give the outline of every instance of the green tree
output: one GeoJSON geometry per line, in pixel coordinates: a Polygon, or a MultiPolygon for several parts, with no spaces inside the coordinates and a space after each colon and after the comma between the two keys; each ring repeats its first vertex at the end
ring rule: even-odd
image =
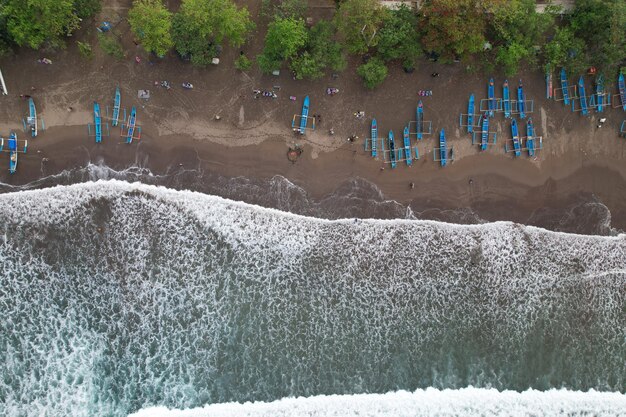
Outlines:
{"type": "Polygon", "coordinates": [[[384,63],[381,59],[375,57],[371,59],[365,64],[358,67],[357,72],[363,79],[366,87],[370,89],[373,89],[384,81],[388,73],[387,68],[384,63]]]}
{"type": "Polygon", "coordinates": [[[553,39],[545,45],[544,52],[547,64],[550,64],[552,68],[556,68],[564,66],[572,73],[577,73],[582,71],[586,65],[584,55],[584,41],[576,37],[573,32],[569,27],[557,28],[553,39]]]}
{"type": "Polygon", "coordinates": [[[405,68],[413,68],[415,60],[420,53],[421,49],[418,38],[417,29],[417,17],[412,10],[403,5],[400,8],[386,12],[383,20],[382,27],[378,33],[378,40],[377,47],[378,55],[385,61],[400,59],[404,61],[405,68]]]}
{"type": "Polygon", "coordinates": [[[84,19],[93,16],[98,13],[101,9],[101,0],[74,0],[74,9],[76,14],[79,18],[84,19]]]}
{"type": "Polygon", "coordinates": [[[303,19],[285,18],[276,18],[268,27],[268,31],[265,38],[265,44],[262,54],[258,56],[258,63],[261,70],[265,73],[270,73],[274,70],[280,67],[283,61],[292,59],[307,42],[307,33],[303,19]]]}
{"type": "Polygon", "coordinates": [[[367,52],[370,47],[376,46],[378,39],[377,33],[381,26],[383,17],[382,8],[378,0],[345,0],[340,5],[335,16],[335,20],[338,31],[344,39],[347,50],[351,53],[359,54],[367,52]]]}
{"type": "Polygon", "coordinates": [[[458,57],[463,58],[482,50],[485,42],[486,18],[482,4],[479,0],[428,0],[421,9],[423,16],[421,20],[421,43],[426,50],[435,52],[447,60],[458,57]]]}
{"type": "Polygon", "coordinates": [[[290,66],[295,73],[297,79],[307,78],[312,79],[321,78],[324,74],[328,67],[334,71],[341,71],[346,67],[346,62],[343,56],[341,46],[339,43],[333,40],[334,33],[334,29],[331,22],[322,20],[312,27],[308,34],[304,50],[292,59],[290,66]]]}
{"type": "Polygon", "coordinates": [[[221,44],[226,38],[233,47],[238,47],[243,44],[249,32],[255,27],[250,18],[249,12],[245,7],[238,9],[232,0],[184,0],[179,11],[173,18],[172,27],[173,40],[177,51],[184,56],[190,56],[192,62],[196,65],[207,65],[216,54],[216,44],[221,44]]]}
{"type": "Polygon", "coordinates": [[[262,0],[262,13],[265,15],[271,15],[275,17],[288,18],[303,18],[307,8],[307,0],[262,0]]]}
{"type": "Polygon", "coordinates": [[[161,0],[135,0],[131,9],[128,15],[128,19],[131,29],[136,37],[140,39],[144,49],[149,52],[153,52],[159,56],[164,56],[174,45],[171,34],[172,22],[172,13],[165,8],[161,0]]]}
{"type": "Polygon", "coordinates": [[[45,43],[55,47],[64,46],[64,38],[79,27],[79,18],[74,12],[74,5],[73,0],[2,0],[0,4],[0,20],[5,20],[8,33],[16,44],[20,46],[26,45],[36,50],[45,43]]]}

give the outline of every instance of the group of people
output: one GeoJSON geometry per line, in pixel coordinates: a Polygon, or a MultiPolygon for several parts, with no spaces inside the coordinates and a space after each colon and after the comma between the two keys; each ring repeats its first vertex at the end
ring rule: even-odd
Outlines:
{"type": "Polygon", "coordinates": [[[276,93],[274,91],[264,90],[260,90],[256,89],[258,90],[253,90],[254,98],[258,98],[259,96],[261,97],[274,98],[274,99],[278,97],[276,93]]]}

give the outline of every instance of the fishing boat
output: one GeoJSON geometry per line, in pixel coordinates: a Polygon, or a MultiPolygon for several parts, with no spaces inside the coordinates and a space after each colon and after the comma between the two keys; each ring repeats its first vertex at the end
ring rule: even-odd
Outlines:
{"type": "Polygon", "coordinates": [[[486,150],[488,146],[489,134],[489,118],[486,112],[482,117],[481,120],[481,150],[486,150]]]}
{"type": "Polygon", "coordinates": [[[95,142],[99,144],[102,140],[102,127],[101,118],[100,107],[98,103],[94,101],[94,120],[95,138],[95,142]]]}
{"type": "Polygon", "coordinates": [[[511,105],[510,100],[509,85],[508,80],[505,80],[503,86],[503,101],[504,113],[506,118],[510,118],[511,116],[511,105]]]}
{"type": "Polygon", "coordinates": [[[562,68],[561,71],[560,75],[561,87],[563,95],[563,98],[564,104],[568,105],[570,104],[568,88],[568,82],[565,68],[562,68]]]}
{"type": "Polygon", "coordinates": [[[121,93],[119,87],[117,87],[115,93],[114,104],[112,122],[112,126],[118,126],[119,115],[120,111],[121,99],[121,93]]]}
{"type": "Polygon", "coordinates": [[[512,135],[513,139],[512,140],[513,144],[514,154],[518,158],[521,154],[521,148],[519,138],[518,126],[516,120],[512,118],[511,127],[512,135]]]}
{"type": "Polygon", "coordinates": [[[447,151],[445,133],[444,129],[442,129],[440,133],[440,141],[439,145],[440,163],[442,167],[446,166],[447,160],[447,151]]]}
{"type": "Polygon", "coordinates": [[[376,157],[377,155],[377,131],[378,133],[377,123],[376,119],[373,119],[371,125],[371,147],[372,157],[376,157]]]}
{"type": "Polygon", "coordinates": [[[420,100],[417,107],[416,114],[416,126],[417,140],[421,140],[423,136],[423,104],[421,100],[420,100]]]}
{"type": "Polygon", "coordinates": [[[520,79],[517,92],[518,100],[518,111],[521,119],[523,119],[526,117],[525,110],[525,96],[524,96],[522,80],[520,79]]]}
{"type": "Polygon", "coordinates": [[[532,157],[535,155],[534,134],[534,127],[532,122],[532,118],[529,118],[527,122],[527,130],[526,145],[528,152],[529,156],[532,157]]]}
{"type": "Polygon", "coordinates": [[[409,127],[405,126],[403,134],[404,143],[404,147],[406,164],[409,166],[413,165],[412,164],[411,146],[410,142],[409,127]]]}
{"type": "Polygon", "coordinates": [[[300,119],[299,128],[295,128],[295,116],[292,122],[292,128],[301,134],[305,134],[308,119],[309,107],[309,96],[305,96],[303,104],[300,119]]]}
{"type": "Polygon", "coordinates": [[[394,135],[392,130],[390,130],[388,135],[389,147],[389,155],[391,166],[392,168],[396,168],[397,163],[396,158],[396,151],[395,144],[394,135]]]}
{"type": "Polygon", "coordinates": [[[489,117],[493,117],[496,106],[495,103],[495,90],[494,81],[492,77],[489,81],[488,90],[488,103],[489,117]]]}
{"type": "Polygon", "coordinates": [[[469,100],[468,106],[467,125],[468,133],[472,133],[473,131],[473,117],[475,109],[475,99],[473,94],[471,94],[469,100]]]}
{"type": "Polygon", "coordinates": [[[585,116],[589,115],[585,89],[583,76],[580,76],[579,80],[578,81],[578,86],[580,94],[580,99],[581,113],[585,116]]]}
{"type": "Polygon", "coordinates": [[[603,112],[604,108],[605,101],[604,98],[604,79],[602,75],[598,75],[598,76],[596,80],[596,89],[597,103],[596,108],[597,112],[603,112]]]}
{"type": "Polygon", "coordinates": [[[132,106],[131,113],[129,117],[127,126],[126,143],[128,144],[132,143],[134,137],[134,133],[136,124],[136,107],[132,106]]]}
{"type": "Polygon", "coordinates": [[[27,118],[27,125],[29,126],[31,134],[32,137],[36,137],[38,134],[38,127],[36,107],[35,108],[34,100],[31,98],[28,99],[29,110],[29,114],[27,118]]]}
{"type": "Polygon", "coordinates": [[[624,74],[620,74],[618,78],[618,87],[623,110],[626,111],[626,86],[624,74]]]}
{"type": "Polygon", "coordinates": [[[8,146],[10,154],[10,164],[9,168],[10,174],[14,174],[16,172],[18,161],[18,148],[17,133],[11,132],[8,142],[8,146]]]}

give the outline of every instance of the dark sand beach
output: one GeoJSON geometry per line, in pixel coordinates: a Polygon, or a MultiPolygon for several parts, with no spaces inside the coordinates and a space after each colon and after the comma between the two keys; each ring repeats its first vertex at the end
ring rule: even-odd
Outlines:
{"type": "MultiPolygon", "coordinates": [[[[624,161],[624,142],[616,133],[625,113],[613,107],[602,115],[608,121],[597,129],[599,116],[584,117],[556,101],[545,99],[544,75],[527,69],[509,82],[514,86],[522,78],[527,98],[534,101],[532,116],[537,134],[543,136],[543,148],[536,158],[515,158],[504,152],[504,143],[511,138],[510,123],[500,114],[493,119],[492,129],[498,133],[497,143],[482,153],[459,125],[459,113],[466,113],[468,96],[473,92],[478,100],[486,97],[488,77],[493,76],[500,96],[504,74],[478,74],[459,63],[445,65],[422,60],[414,73],[404,73],[398,65],[392,65],[387,80],[374,91],[367,91],[353,69],[360,63],[352,59],[346,71],[314,81],[296,81],[285,68],[278,77],[262,75],[256,67],[246,73],[235,70],[232,63],[240,51],[225,48],[219,65],[200,70],[172,55],[161,61],[153,60],[134,45],[126,21],[114,29],[121,34],[128,57],[121,62],[98,51],[91,61],[81,58],[73,41],[66,50],[44,55],[54,62],[49,66],[36,63],[42,54],[25,50],[0,62],[10,95],[0,97],[0,131],[6,136],[11,129],[22,133],[21,122],[28,108],[19,94],[32,94],[47,130],[29,142],[29,154],[22,156],[15,176],[2,169],[0,181],[12,185],[21,185],[91,163],[102,164],[119,171],[131,166],[149,169],[155,176],[186,171],[230,177],[244,177],[259,180],[282,176],[306,191],[310,199],[321,200],[355,178],[374,184],[386,198],[409,206],[417,218],[467,222],[507,220],[564,231],[605,234],[611,232],[606,220],[610,210],[610,226],[617,230],[626,230],[626,165],[624,161]],[[378,119],[380,137],[392,129],[399,137],[406,122],[413,120],[419,98],[424,102],[425,120],[432,121],[433,133],[417,143],[421,158],[410,167],[401,164],[393,170],[379,157],[375,159],[362,148],[372,117],[378,119]],[[100,145],[88,136],[87,124],[93,121],[92,103],[97,100],[110,114],[116,85],[122,89],[122,107],[136,106],[143,137],[129,146],[121,142],[120,129],[113,127],[100,145]],[[301,136],[291,132],[292,115],[299,113],[305,94],[311,98],[311,113],[322,115],[316,130],[301,136]],[[449,146],[453,146],[455,160],[443,169],[433,159],[433,150],[441,128],[446,130],[449,146]],[[252,90],[276,87],[278,99],[254,98],[252,90]],[[304,150],[296,164],[285,157],[288,149],[297,145],[304,150]],[[150,90],[150,100],[137,99],[138,90],[150,90]],[[173,85],[169,91],[153,84],[166,79],[173,85]],[[418,97],[418,90],[433,90],[433,97],[418,97]],[[329,85],[341,91],[332,97],[325,93],[329,85]],[[181,82],[193,82],[194,90],[183,90],[181,82]],[[365,119],[354,118],[355,111],[365,111],[365,119]],[[352,133],[360,138],[353,144],[346,140],[352,133]],[[459,218],[458,212],[470,212],[468,219],[459,218]],[[141,64],[135,63],[135,55],[142,56],[141,64]],[[441,75],[435,79],[429,75],[436,71],[441,75]]],[[[262,32],[245,47],[246,54],[253,57],[262,50],[262,32]]],[[[326,16],[333,11],[322,3],[310,13],[317,18],[326,16]]],[[[103,14],[124,13],[129,1],[123,1],[103,14]]],[[[84,29],[78,36],[95,37],[95,30],[84,29]]],[[[237,199],[265,204],[243,193],[237,199]]],[[[255,1],[250,9],[254,15],[260,6],[255,1]]]]}

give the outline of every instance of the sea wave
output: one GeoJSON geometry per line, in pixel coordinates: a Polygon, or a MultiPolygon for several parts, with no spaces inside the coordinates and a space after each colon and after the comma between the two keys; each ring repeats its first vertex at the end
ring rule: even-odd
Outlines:
{"type": "Polygon", "coordinates": [[[275,400],[288,397],[374,393],[432,388],[458,390],[467,387],[517,391],[563,389],[625,392],[626,379],[623,372],[626,289],[626,235],[607,237],[566,234],[504,222],[479,225],[456,225],[422,220],[327,220],[301,216],[194,192],[112,180],[0,195],[0,317],[0,406],[6,415],[124,416],[154,405],[183,410],[218,403],[275,400]]]}

